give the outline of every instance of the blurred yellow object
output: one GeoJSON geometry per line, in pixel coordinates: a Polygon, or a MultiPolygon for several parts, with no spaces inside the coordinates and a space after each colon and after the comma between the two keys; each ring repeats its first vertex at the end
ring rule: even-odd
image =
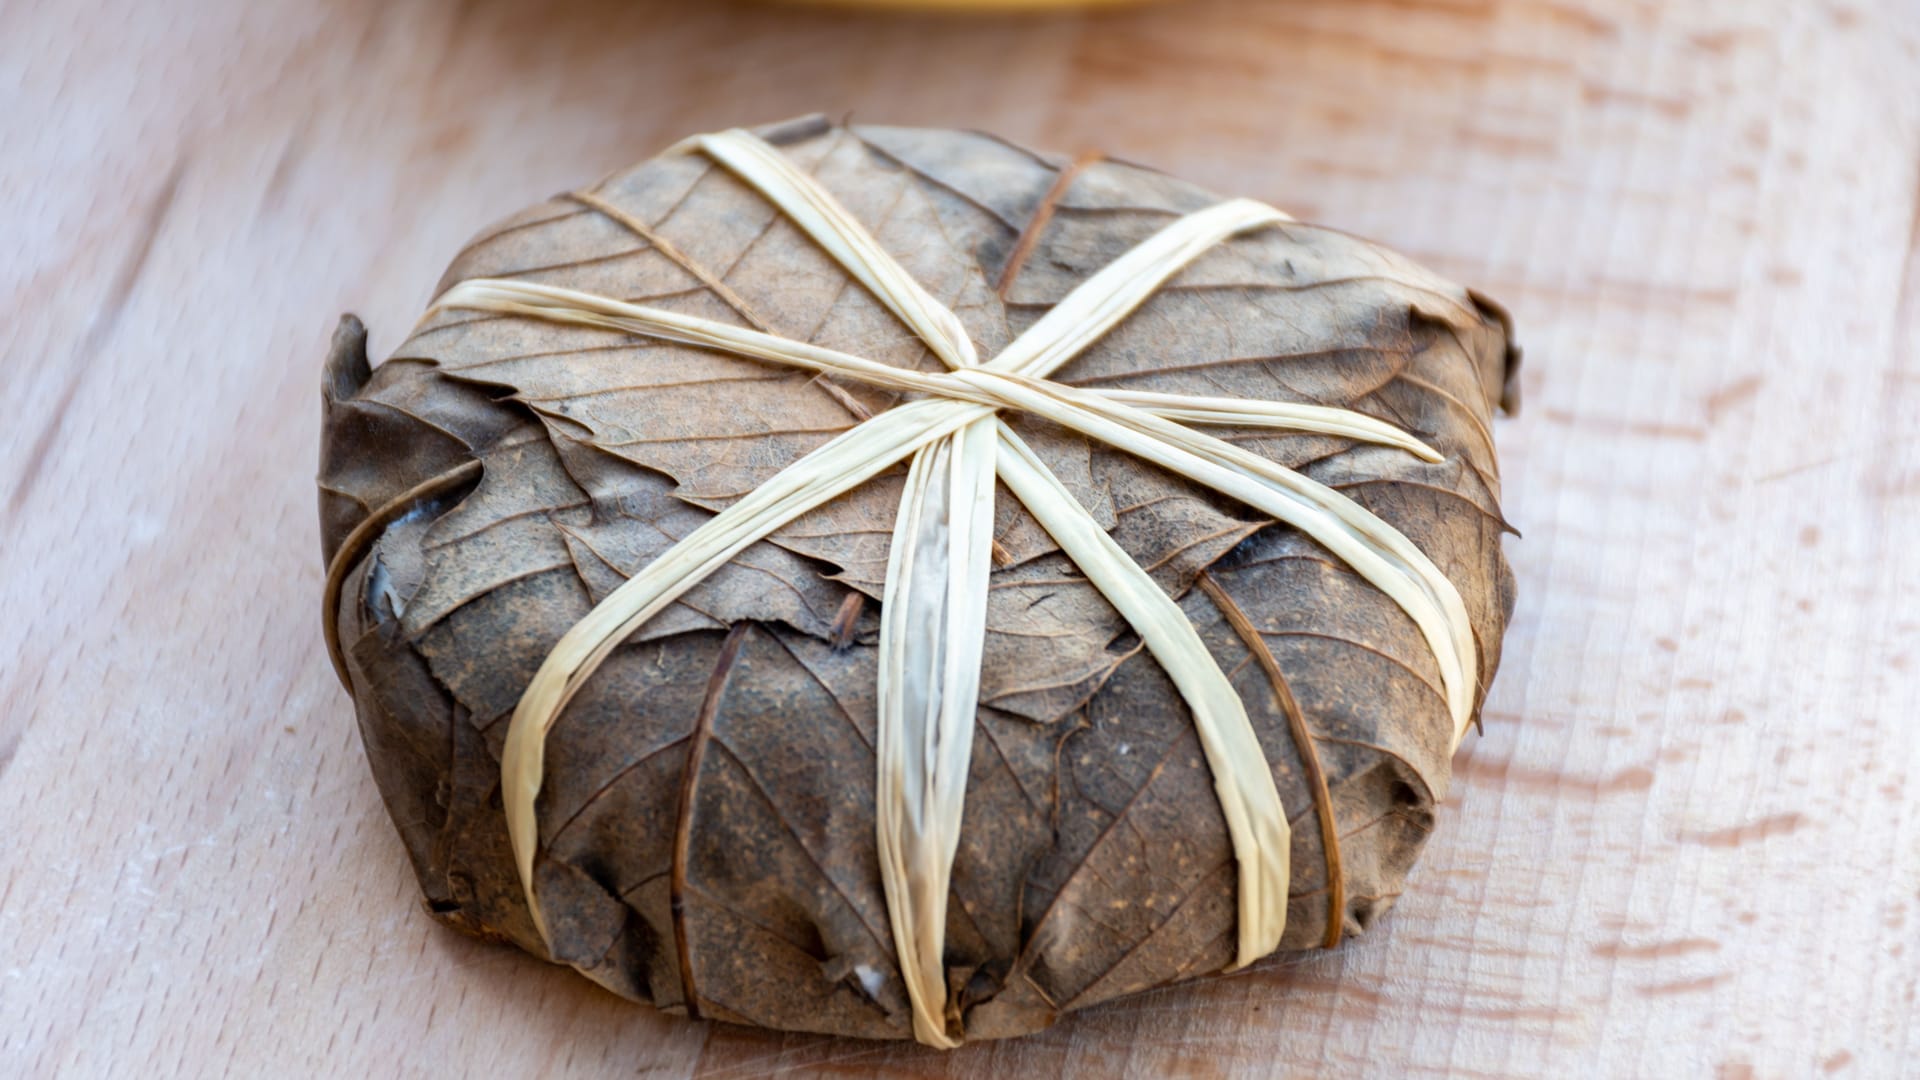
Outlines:
{"type": "Polygon", "coordinates": [[[873,9],[891,9],[960,12],[998,12],[1080,8],[1107,8],[1145,4],[1153,0],[766,0],[781,5],[873,9]]]}

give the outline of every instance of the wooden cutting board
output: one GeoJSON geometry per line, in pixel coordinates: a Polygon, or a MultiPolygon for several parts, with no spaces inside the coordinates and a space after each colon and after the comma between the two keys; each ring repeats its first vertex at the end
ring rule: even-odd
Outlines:
{"type": "Polygon", "coordinates": [[[1095,15],[926,19],[686,2],[266,0],[153,5],[77,2],[0,8],[0,578],[0,1074],[650,1075],[1438,1075],[1887,1076],[1912,1069],[1920,979],[1920,287],[1920,14],[1910,0],[1661,4],[1647,0],[1198,0],[1095,15]],[[954,1052],[764,1034],[661,1017],[516,953],[455,937],[426,919],[320,644],[313,487],[319,364],[336,313],[365,315],[379,356],[400,340],[450,255],[480,224],[698,131],[817,109],[878,121],[982,127],[1062,152],[1101,149],[1385,241],[1510,305],[1528,354],[1523,415],[1498,427],[1521,602],[1482,736],[1468,739],[1440,827],[1399,906],[1373,934],[1298,964],[1101,1007],[1036,1038],[954,1052]]]}

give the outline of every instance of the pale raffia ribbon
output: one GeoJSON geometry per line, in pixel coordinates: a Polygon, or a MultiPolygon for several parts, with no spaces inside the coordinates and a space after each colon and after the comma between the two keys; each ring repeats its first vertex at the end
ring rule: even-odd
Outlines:
{"type": "Polygon", "coordinates": [[[1178,606],[1106,533],[997,413],[1005,408],[1033,413],[1171,470],[1301,529],[1386,593],[1414,620],[1438,662],[1457,743],[1469,722],[1476,688],[1476,650],[1464,604],[1444,574],[1406,537],[1347,496],[1186,424],[1207,424],[1327,433],[1402,449],[1430,461],[1441,460],[1428,446],[1397,428],[1349,410],[1283,403],[1069,387],[1046,377],[1104,335],[1197,256],[1231,236],[1293,220],[1252,200],[1233,200],[1181,217],[1085,281],[997,356],[983,364],[957,316],[925,291],[830,194],[759,137],[736,130],[694,137],[676,149],[709,156],[772,202],[913,330],[950,370],[929,375],[754,330],[556,287],[483,278],[450,287],[429,310],[473,309],[642,335],[922,395],[836,436],[709,520],[601,601],[556,644],[527,687],[512,717],[501,764],[505,809],[516,864],[535,926],[549,938],[534,884],[545,738],[570,698],[619,644],[690,588],[786,524],[910,457],[884,585],[879,652],[876,834],[883,888],[917,1039],[935,1047],[955,1047],[964,1036],[947,1010],[943,944],[949,881],[959,837],[985,631],[995,476],[999,477],[1136,631],[1191,708],[1238,865],[1238,968],[1276,950],[1285,927],[1291,834],[1267,761],[1236,692],[1178,606]]]}

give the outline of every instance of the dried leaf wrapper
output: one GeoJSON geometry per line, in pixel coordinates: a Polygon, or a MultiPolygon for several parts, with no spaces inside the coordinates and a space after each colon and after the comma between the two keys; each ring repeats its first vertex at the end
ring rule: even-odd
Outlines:
{"type": "Polygon", "coordinates": [[[740,1023],[951,1044],[1043,1027],[1064,1010],[1360,931],[1396,894],[1445,790],[1447,758],[1491,677],[1511,600],[1488,421],[1509,354],[1503,320],[1462,290],[1366,243],[1114,162],[1062,165],[978,135],[799,124],[712,136],[492,229],[455,261],[434,308],[392,359],[370,374],[350,334],[330,363],[321,487],[329,618],[380,783],[436,914],[465,929],[512,939],[634,998],[740,1023]]]}

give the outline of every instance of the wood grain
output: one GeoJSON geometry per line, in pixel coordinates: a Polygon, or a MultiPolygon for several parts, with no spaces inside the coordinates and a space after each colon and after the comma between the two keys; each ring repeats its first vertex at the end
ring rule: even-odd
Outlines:
{"type": "Polygon", "coordinates": [[[154,1074],[1007,1075],[1898,1075],[1920,1047],[1920,750],[1911,715],[1920,684],[1920,16],[1910,1],[1226,0],[1047,18],[946,20],[635,0],[34,4],[0,5],[0,399],[0,853],[0,1075],[154,1074]],[[1035,1038],[954,1052],[765,1034],[656,1016],[518,954],[447,934],[425,919],[320,642],[313,491],[318,366],[338,311],[364,315],[378,356],[398,342],[451,253],[486,220],[646,155],[684,133],[814,109],[894,122],[982,127],[1067,153],[1099,148],[1386,241],[1509,304],[1528,350],[1524,415],[1500,428],[1521,603],[1483,737],[1468,739],[1441,827],[1399,906],[1377,931],[1308,962],[1102,1007],[1035,1038]]]}

